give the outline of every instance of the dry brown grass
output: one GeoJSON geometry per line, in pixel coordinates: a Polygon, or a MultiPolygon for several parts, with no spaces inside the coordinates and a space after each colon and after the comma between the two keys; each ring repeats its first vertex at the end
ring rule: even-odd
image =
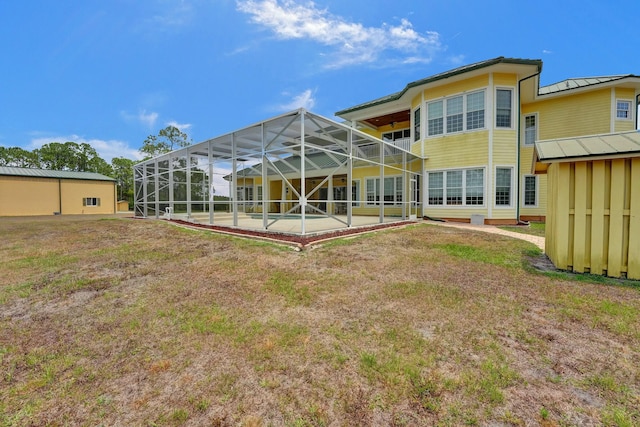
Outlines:
{"type": "Polygon", "coordinates": [[[161,221],[57,217],[44,219],[0,219],[0,425],[212,425],[216,426],[321,425],[637,425],[640,421],[640,302],[638,287],[572,281],[569,276],[550,277],[527,268],[524,260],[536,252],[530,244],[494,235],[422,225],[340,240],[299,253],[274,245],[178,228],[161,221]]]}

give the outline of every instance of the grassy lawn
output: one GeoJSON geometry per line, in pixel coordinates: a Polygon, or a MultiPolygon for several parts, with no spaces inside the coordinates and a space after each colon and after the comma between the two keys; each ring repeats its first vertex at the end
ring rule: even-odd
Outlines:
{"type": "Polygon", "coordinates": [[[300,253],[274,245],[176,227],[162,221],[55,217],[48,219],[0,219],[0,426],[37,425],[259,426],[386,425],[640,425],[640,288],[573,281],[569,275],[544,275],[530,268],[526,259],[540,254],[532,244],[500,236],[429,225],[419,225],[338,240],[300,253]]]}
{"type": "Polygon", "coordinates": [[[529,226],[500,226],[499,228],[509,231],[520,232],[518,233],[528,234],[536,236],[545,237],[545,223],[541,222],[530,222],[529,226]]]}

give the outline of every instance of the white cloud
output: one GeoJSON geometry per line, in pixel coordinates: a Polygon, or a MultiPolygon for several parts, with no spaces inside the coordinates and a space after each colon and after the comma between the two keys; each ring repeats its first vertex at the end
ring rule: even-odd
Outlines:
{"type": "Polygon", "coordinates": [[[553,51],[545,49],[541,52],[544,54],[552,54],[553,52],[553,51]]]}
{"type": "Polygon", "coordinates": [[[138,114],[132,114],[126,111],[121,111],[120,114],[123,119],[128,122],[138,122],[140,123],[149,129],[152,129],[155,125],[159,115],[157,112],[151,112],[147,113],[145,109],[138,111],[138,114]]]}
{"type": "Polygon", "coordinates": [[[53,136],[40,136],[31,140],[28,150],[33,150],[51,142],[58,142],[62,143],[67,142],[86,143],[93,147],[101,158],[110,163],[113,157],[123,157],[140,161],[143,157],[141,153],[136,149],[131,148],[126,142],[118,140],[87,139],[77,135],[55,135],[53,136]]]}
{"type": "Polygon", "coordinates": [[[146,124],[149,128],[153,128],[157,120],[159,115],[157,112],[153,112],[147,113],[146,110],[141,110],[138,115],[138,119],[141,123],[146,124]]]}
{"type": "Polygon", "coordinates": [[[172,126],[178,128],[180,131],[185,132],[189,130],[192,126],[192,124],[181,124],[175,121],[170,121],[165,123],[166,126],[172,126]]]}
{"type": "MultiPolygon", "coordinates": [[[[312,110],[315,105],[315,101],[314,92],[310,89],[308,89],[303,92],[299,94],[294,96],[290,102],[281,105],[277,108],[281,111],[285,111],[286,112],[303,108],[307,110],[312,110]]],[[[289,95],[285,93],[284,95],[289,95]]]]}
{"type": "Polygon", "coordinates": [[[347,21],[341,17],[332,15],[325,9],[319,9],[312,1],[303,5],[293,0],[237,0],[237,9],[252,16],[250,20],[271,30],[281,39],[307,39],[335,49],[333,61],[326,66],[334,68],[363,63],[371,63],[378,60],[387,53],[392,53],[409,56],[411,62],[429,62],[435,52],[441,49],[440,37],[437,32],[420,33],[414,30],[412,23],[406,19],[402,19],[399,25],[384,24],[380,27],[366,27],[361,24],[347,21]]]}

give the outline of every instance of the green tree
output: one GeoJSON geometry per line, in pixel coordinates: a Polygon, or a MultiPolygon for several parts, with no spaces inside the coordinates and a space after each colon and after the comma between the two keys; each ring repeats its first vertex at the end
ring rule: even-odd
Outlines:
{"type": "Polygon", "coordinates": [[[0,147],[0,166],[27,167],[39,167],[40,163],[37,154],[19,147],[0,147]]]}
{"type": "Polygon", "coordinates": [[[39,160],[40,166],[45,169],[56,170],[66,170],[84,172],[95,172],[110,176],[114,173],[110,165],[98,155],[97,151],[89,143],[64,142],[66,143],[51,142],[34,151],[39,160]]]}
{"type": "Polygon", "coordinates": [[[120,200],[128,200],[130,209],[133,209],[134,194],[133,167],[137,163],[133,160],[122,157],[114,157],[111,162],[113,173],[112,177],[117,180],[119,188],[118,196],[120,200]]]}
{"type": "Polygon", "coordinates": [[[145,154],[145,160],[176,149],[188,146],[192,143],[187,134],[183,132],[175,126],[170,125],[159,131],[158,135],[149,135],[144,141],[140,151],[145,154]]]}

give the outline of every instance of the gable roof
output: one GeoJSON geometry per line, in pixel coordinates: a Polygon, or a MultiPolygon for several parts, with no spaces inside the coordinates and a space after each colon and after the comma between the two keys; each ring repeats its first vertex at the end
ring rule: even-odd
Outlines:
{"type": "Polygon", "coordinates": [[[116,180],[101,174],[92,172],[59,171],[55,170],[48,170],[32,168],[8,167],[0,166],[0,175],[9,176],[16,176],[42,178],[65,179],[87,180],[98,181],[111,181],[115,182],[116,180]]]}
{"type": "Polygon", "coordinates": [[[506,64],[531,65],[537,66],[539,73],[542,68],[542,61],[538,60],[509,58],[501,57],[491,59],[463,66],[425,78],[407,84],[404,89],[398,92],[339,111],[335,113],[338,116],[400,99],[406,92],[412,88],[452,77],[458,75],[501,63],[506,64]]]}
{"type": "Polygon", "coordinates": [[[533,168],[535,173],[544,173],[547,169],[549,163],[574,161],[636,157],[640,157],[640,130],[602,135],[595,135],[558,139],[539,141],[535,143],[534,163],[533,168]]]}
{"type": "Polygon", "coordinates": [[[615,75],[609,76],[589,77],[568,79],[549,85],[540,87],[538,93],[540,95],[545,95],[594,85],[612,82],[620,79],[639,77],[632,74],[626,75],[615,75]]]}

